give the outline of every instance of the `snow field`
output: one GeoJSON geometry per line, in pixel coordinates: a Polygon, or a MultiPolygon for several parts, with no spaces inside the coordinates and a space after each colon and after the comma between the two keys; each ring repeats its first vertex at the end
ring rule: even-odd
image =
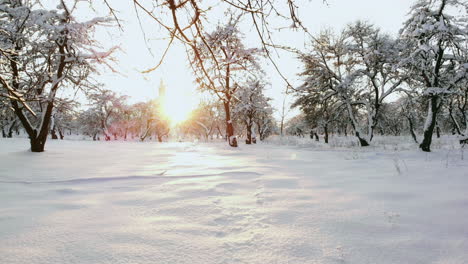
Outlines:
{"type": "Polygon", "coordinates": [[[24,139],[2,139],[0,145],[0,263],[194,263],[198,264],[219,263],[429,263],[460,264],[468,262],[468,169],[468,163],[459,151],[436,150],[432,153],[370,149],[323,149],[271,144],[242,145],[237,149],[230,148],[223,143],[163,143],[64,141],[49,141],[45,153],[32,153],[26,150],[28,141],[24,139]]]}

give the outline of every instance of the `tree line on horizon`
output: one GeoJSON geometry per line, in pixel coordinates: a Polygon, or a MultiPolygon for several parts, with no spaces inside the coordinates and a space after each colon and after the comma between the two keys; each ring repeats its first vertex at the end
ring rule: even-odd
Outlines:
{"type": "MultiPolygon", "coordinates": [[[[433,133],[448,132],[459,135],[462,144],[467,142],[468,45],[467,41],[468,29],[466,12],[455,12],[468,9],[468,3],[456,0],[417,0],[397,38],[386,35],[373,25],[357,21],[338,34],[327,30],[311,37],[305,51],[294,50],[304,67],[300,75],[303,84],[294,88],[281,73],[287,84],[289,93],[296,97],[292,107],[298,107],[303,113],[287,122],[286,132],[299,136],[309,133],[317,137],[322,133],[327,143],[330,134],[353,134],[361,146],[369,146],[375,134],[410,134],[423,151],[430,151],[433,133]]],[[[73,127],[96,140],[101,135],[104,139],[136,137],[144,141],[148,136],[161,139],[169,134],[170,123],[160,112],[157,100],[128,106],[125,98],[101,87],[95,79],[98,65],[105,65],[112,69],[113,54],[117,47],[102,50],[94,37],[95,28],[120,23],[109,1],[105,1],[110,9],[112,18],[95,18],[80,23],[73,15],[78,3],[68,5],[62,0],[56,9],[46,10],[37,1],[1,0],[0,5],[0,122],[3,137],[9,137],[20,125],[30,139],[32,152],[42,152],[48,137],[63,138],[65,128],[73,127]],[[59,97],[60,91],[83,91],[91,105],[85,110],[77,111],[77,101],[59,97]]],[[[247,144],[254,143],[257,132],[262,140],[272,133],[283,134],[283,123],[277,128],[269,98],[263,94],[269,84],[259,61],[267,57],[276,68],[276,63],[271,56],[271,30],[266,16],[260,16],[267,6],[278,7],[269,1],[266,6],[263,0],[250,1],[226,8],[225,20],[212,30],[205,29],[200,5],[195,1],[169,1],[159,8],[167,11],[171,22],[162,22],[138,0],[133,2],[168,30],[170,39],[168,48],[175,39],[183,42],[187,47],[187,55],[199,89],[211,94],[215,100],[203,102],[180,128],[190,134],[208,138],[214,134],[224,137],[232,148],[238,146],[238,135],[245,137],[247,144]],[[239,25],[244,17],[251,17],[260,39],[261,48],[249,48],[244,45],[244,36],[239,25]],[[179,19],[184,13],[192,18],[184,27],[179,19]]],[[[297,16],[298,7],[293,0],[287,0],[289,19],[294,22],[292,27],[306,30],[297,16]]]]}

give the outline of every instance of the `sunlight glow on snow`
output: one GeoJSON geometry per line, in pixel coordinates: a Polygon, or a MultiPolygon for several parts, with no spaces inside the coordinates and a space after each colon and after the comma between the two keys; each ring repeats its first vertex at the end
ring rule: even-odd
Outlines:
{"type": "Polygon", "coordinates": [[[187,89],[182,88],[178,87],[171,87],[167,91],[161,103],[163,112],[166,117],[170,120],[172,126],[179,124],[189,118],[192,112],[196,107],[198,103],[198,99],[192,92],[187,89]]]}

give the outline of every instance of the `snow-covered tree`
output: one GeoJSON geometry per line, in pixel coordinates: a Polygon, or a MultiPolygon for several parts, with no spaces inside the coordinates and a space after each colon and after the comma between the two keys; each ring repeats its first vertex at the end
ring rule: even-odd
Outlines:
{"type": "Polygon", "coordinates": [[[261,117],[266,115],[271,107],[269,103],[270,99],[264,95],[265,84],[260,80],[256,78],[249,78],[245,85],[242,86],[238,91],[236,95],[237,102],[235,106],[234,111],[238,116],[238,117],[244,124],[246,128],[246,144],[256,143],[255,133],[254,128],[255,120],[261,117]]]}
{"type": "MultiPolygon", "coordinates": [[[[362,131],[360,121],[359,110],[364,105],[360,98],[360,90],[356,88],[363,84],[360,78],[361,74],[357,59],[350,55],[348,46],[346,40],[347,36],[343,34],[335,36],[329,31],[325,31],[318,36],[312,45],[310,52],[300,54],[299,59],[304,63],[304,71],[299,75],[303,77],[304,83],[295,89],[296,95],[304,97],[318,95],[321,100],[328,100],[331,98],[338,101],[336,108],[344,108],[347,114],[356,136],[362,146],[369,146],[369,140],[362,131]]],[[[308,100],[304,100],[303,103],[308,103],[308,100]]]]}
{"type": "Polygon", "coordinates": [[[337,120],[339,116],[343,114],[343,104],[334,97],[332,96],[328,96],[320,90],[311,88],[304,91],[304,89],[300,89],[297,94],[297,98],[291,107],[299,107],[302,112],[303,112],[305,120],[312,129],[311,133],[315,133],[318,141],[318,130],[323,130],[325,143],[328,143],[331,125],[337,120]]]}
{"type": "Polygon", "coordinates": [[[405,22],[401,32],[401,38],[412,46],[403,65],[407,67],[412,78],[423,92],[427,102],[427,113],[424,128],[424,136],[419,148],[429,153],[432,140],[433,131],[436,126],[437,117],[447,96],[457,92],[456,90],[467,77],[468,63],[465,56],[467,47],[467,26],[468,20],[467,13],[468,5],[467,1],[451,0],[418,0],[411,10],[409,19],[405,22]],[[453,15],[454,10],[462,10],[461,15],[453,15]]]}
{"type": "Polygon", "coordinates": [[[84,111],[83,111],[78,114],[78,121],[80,128],[80,132],[91,137],[94,141],[100,139],[99,134],[101,133],[102,129],[100,112],[98,112],[96,108],[90,108],[84,111]]]}
{"type": "Polygon", "coordinates": [[[222,137],[223,133],[220,130],[224,130],[225,120],[223,106],[219,102],[212,100],[203,100],[198,106],[191,114],[189,119],[182,123],[180,127],[184,134],[188,134],[193,135],[199,138],[203,138],[207,140],[212,137],[216,134],[222,137]]]}
{"type": "MultiPolygon", "coordinates": [[[[2,137],[5,138],[11,138],[13,135],[13,131],[16,130],[19,124],[19,120],[18,119],[14,113],[9,107],[6,101],[2,103],[0,103],[0,125],[2,132],[2,137]]],[[[5,98],[0,98],[0,100],[3,99],[5,98]]]]}
{"type": "Polygon", "coordinates": [[[89,93],[88,97],[91,105],[90,110],[95,112],[100,124],[101,131],[104,136],[106,141],[110,140],[113,133],[116,138],[116,128],[111,127],[113,123],[117,123],[121,117],[122,111],[125,105],[128,96],[119,96],[114,91],[104,89],[100,89],[93,92],[89,93]]]}
{"type": "Polygon", "coordinates": [[[277,133],[279,133],[279,129],[276,123],[276,121],[273,115],[274,110],[272,106],[267,106],[264,110],[260,112],[255,116],[254,120],[259,138],[262,142],[264,140],[271,135],[277,133]]]}
{"type": "Polygon", "coordinates": [[[159,142],[162,142],[163,138],[169,135],[170,129],[170,125],[169,121],[162,113],[159,102],[156,100],[152,100],[142,103],[138,103],[132,106],[133,111],[132,116],[133,120],[135,120],[134,124],[136,127],[136,132],[139,136],[140,141],[145,141],[149,137],[153,135],[157,138],[159,142]]]}
{"type": "Polygon", "coordinates": [[[346,87],[354,89],[354,103],[361,106],[365,113],[367,121],[365,126],[367,129],[366,142],[372,141],[380,116],[380,109],[388,97],[397,91],[402,90],[402,83],[408,78],[402,70],[397,67],[401,60],[402,51],[405,49],[405,45],[397,40],[393,39],[387,35],[382,34],[379,29],[370,24],[359,21],[348,26],[345,32],[348,55],[355,60],[355,70],[352,72],[354,81],[358,85],[351,85],[346,87]]]}
{"type": "Polygon", "coordinates": [[[108,18],[96,18],[83,22],[78,22],[72,14],[73,8],[68,7],[64,1],[60,1],[57,10],[45,10],[38,1],[28,0],[2,0],[0,6],[0,94],[10,99],[10,104],[30,139],[32,152],[43,152],[50,128],[55,101],[58,92],[65,88],[89,88],[88,77],[94,69],[93,64],[104,62],[112,51],[100,52],[96,50],[97,44],[92,37],[92,33],[97,26],[110,23],[108,18]]]}
{"type": "Polygon", "coordinates": [[[235,136],[233,121],[231,117],[232,103],[235,94],[239,87],[238,83],[242,82],[245,78],[245,76],[257,71],[259,67],[257,63],[256,58],[260,51],[254,48],[246,48],[242,42],[242,35],[238,29],[239,17],[232,16],[226,25],[218,25],[216,29],[211,33],[206,35],[203,41],[199,42],[197,52],[193,54],[193,63],[191,64],[201,89],[212,92],[222,101],[225,112],[227,138],[230,146],[237,147],[237,140],[235,136]]]}
{"type": "Polygon", "coordinates": [[[77,112],[76,109],[79,105],[79,103],[72,100],[69,100],[57,98],[52,116],[51,129],[50,133],[52,139],[58,139],[57,132],[58,132],[60,139],[64,139],[66,129],[71,130],[73,127],[77,112]]]}
{"type": "Polygon", "coordinates": [[[305,118],[304,114],[300,114],[290,119],[286,122],[286,130],[287,134],[301,137],[305,137],[305,136],[310,130],[310,128],[305,118]]]}

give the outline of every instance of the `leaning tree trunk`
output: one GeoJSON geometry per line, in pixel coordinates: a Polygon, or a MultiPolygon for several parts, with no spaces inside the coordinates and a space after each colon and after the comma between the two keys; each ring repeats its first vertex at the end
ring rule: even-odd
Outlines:
{"type": "Polygon", "coordinates": [[[414,131],[414,128],[412,119],[409,117],[407,117],[409,124],[409,129],[412,137],[416,144],[417,143],[418,143],[417,137],[414,131]]]}
{"type": "Polygon", "coordinates": [[[347,105],[347,109],[350,121],[356,137],[357,137],[362,147],[369,146],[369,144],[367,140],[362,137],[361,136],[361,135],[358,123],[355,118],[351,104],[348,101],[347,105]]]}
{"type": "Polygon", "coordinates": [[[462,135],[461,129],[459,124],[454,115],[453,114],[453,110],[452,105],[450,105],[449,110],[449,115],[451,120],[453,124],[453,126],[458,135],[462,135]]]}
{"type": "Polygon", "coordinates": [[[140,137],[140,141],[142,141],[143,142],[149,134],[150,128],[150,127],[152,120],[150,119],[151,120],[147,120],[147,124],[144,134],[143,133],[140,137]]]}
{"type": "Polygon", "coordinates": [[[366,139],[365,139],[361,137],[360,138],[360,133],[356,131],[355,134],[359,141],[361,146],[364,147],[369,146],[369,144],[366,139]]]}
{"type": "Polygon", "coordinates": [[[438,99],[436,96],[432,96],[430,99],[428,107],[428,111],[425,123],[424,130],[424,137],[422,142],[419,147],[420,147],[422,151],[429,152],[431,151],[430,148],[432,141],[432,137],[436,123],[437,112],[438,112],[440,106],[438,106],[438,99]]]}

